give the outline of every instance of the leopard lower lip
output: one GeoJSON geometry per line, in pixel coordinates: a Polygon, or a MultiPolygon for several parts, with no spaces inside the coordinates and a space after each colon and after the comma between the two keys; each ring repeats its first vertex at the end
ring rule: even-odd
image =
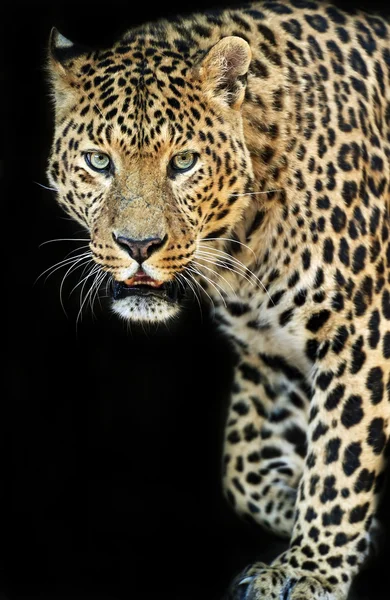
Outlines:
{"type": "Polygon", "coordinates": [[[175,282],[165,282],[163,283],[155,281],[144,283],[138,281],[133,283],[132,279],[120,282],[114,280],[112,284],[112,296],[114,300],[121,300],[129,297],[140,296],[144,297],[153,296],[160,298],[168,302],[177,302],[179,295],[179,285],[175,282]]]}

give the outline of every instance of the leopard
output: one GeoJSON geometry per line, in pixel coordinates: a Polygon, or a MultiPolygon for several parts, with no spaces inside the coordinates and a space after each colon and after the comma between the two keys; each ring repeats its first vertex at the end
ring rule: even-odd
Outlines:
{"type": "Polygon", "coordinates": [[[233,600],[346,600],[374,545],[378,509],[385,484],[390,427],[390,24],[387,16],[313,0],[262,0],[158,19],[127,29],[110,47],[89,48],[51,30],[46,66],[52,101],[54,135],[48,159],[47,177],[61,207],[89,233],[89,257],[110,293],[112,313],[127,323],[166,323],[178,319],[186,306],[207,305],[234,355],[232,382],[221,460],[223,493],[229,506],[245,521],[286,540],[286,549],[270,562],[254,561],[234,578],[225,596],[233,600]]]}

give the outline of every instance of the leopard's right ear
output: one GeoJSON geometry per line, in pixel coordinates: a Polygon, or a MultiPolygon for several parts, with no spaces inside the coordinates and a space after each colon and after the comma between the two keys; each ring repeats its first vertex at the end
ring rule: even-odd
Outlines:
{"type": "Polygon", "coordinates": [[[65,75],[73,60],[79,56],[88,53],[89,49],[73,42],[64,36],[54,27],[53,27],[50,34],[49,43],[49,69],[53,74],[53,71],[61,75],[65,75]]]}
{"type": "Polygon", "coordinates": [[[79,87],[78,77],[77,73],[79,66],[78,58],[84,56],[90,52],[90,50],[77,44],[75,44],[60,33],[57,29],[53,28],[49,37],[48,57],[46,68],[51,89],[51,96],[54,104],[56,120],[60,121],[77,102],[77,94],[79,87]]]}

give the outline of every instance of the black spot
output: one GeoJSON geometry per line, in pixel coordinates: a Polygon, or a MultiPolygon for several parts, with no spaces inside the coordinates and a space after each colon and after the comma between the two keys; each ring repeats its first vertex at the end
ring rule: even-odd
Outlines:
{"type": "Polygon", "coordinates": [[[254,439],[259,436],[259,432],[255,427],[253,423],[250,423],[245,426],[243,431],[245,440],[250,441],[254,439]]]}
{"type": "Polygon", "coordinates": [[[383,292],[382,299],[382,308],[383,316],[388,320],[390,320],[390,293],[387,289],[383,292]]]}
{"type": "Polygon", "coordinates": [[[380,321],[380,313],[376,308],[372,313],[369,322],[368,326],[369,330],[369,336],[368,341],[371,348],[376,348],[379,342],[380,338],[380,333],[379,329],[380,321]]]}
{"type": "Polygon", "coordinates": [[[373,449],[373,453],[380,455],[384,448],[386,443],[385,426],[384,420],[378,417],[373,419],[368,427],[368,433],[367,442],[373,449]]]}
{"type": "Polygon", "coordinates": [[[357,38],[358,42],[363,49],[371,56],[376,49],[376,43],[369,28],[363,23],[361,21],[357,21],[356,26],[358,32],[357,38]]]}
{"type": "Polygon", "coordinates": [[[262,6],[267,9],[278,14],[290,14],[294,11],[288,7],[273,0],[270,0],[263,3],[262,6]]]}
{"type": "Polygon", "coordinates": [[[335,232],[339,233],[345,227],[346,223],[346,215],[344,211],[340,208],[337,206],[335,206],[332,212],[331,219],[331,223],[333,228],[335,232]]]}
{"type": "Polygon", "coordinates": [[[346,326],[342,325],[343,326],[339,327],[333,340],[332,347],[332,349],[335,354],[339,354],[343,349],[349,336],[348,330],[346,326]]]}
{"type": "Polygon", "coordinates": [[[280,290],[276,292],[270,297],[267,307],[268,305],[268,308],[271,308],[278,305],[280,301],[284,295],[285,294],[285,290],[280,290]]]}
{"type": "Polygon", "coordinates": [[[363,521],[365,519],[369,506],[369,502],[364,503],[366,504],[355,506],[350,512],[349,517],[349,521],[351,524],[363,521]]]}
{"type": "Polygon", "coordinates": [[[305,517],[305,520],[310,523],[311,521],[316,519],[318,516],[317,512],[311,507],[310,506],[307,510],[305,517]]]}
{"type": "Polygon", "coordinates": [[[295,286],[298,282],[300,278],[300,275],[298,271],[295,271],[289,279],[288,282],[288,287],[291,288],[295,286]]]}
{"type": "Polygon", "coordinates": [[[340,556],[332,556],[326,559],[328,563],[332,568],[336,568],[341,566],[342,564],[342,557],[340,556]]]}
{"type": "Polygon", "coordinates": [[[338,460],[339,455],[339,451],[341,443],[341,439],[339,438],[333,438],[327,442],[325,449],[325,464],[329,464],[338,460]]]}
{"type": "MultiPolygon", "coordinates": [[[[318,542],[320,532],[319,529],[313,526],[309,531],[309,537],[311,538],[316,542],[318,542]]],[[[313,563],[315,564],[315,568],[317,568],[317,564],[313,563]]]]}
{"type": "Polygon", "coordinates": [[[246,481],[251,484],[256,485],[260,484],[262,480],[262,478],[261,476],[254,472],[249,472],[246,477],[246,481]]]}
{"type": "Polygon", "coordinates": [[[308,270],[310,266],[311,262],[311,254],[310,250],[306,248],[303,252],[302,255],[302,262],[304,270],[308,270]]]}
{"type": "Polygon", "coordinates": [[[249,410],[249,408],[245,402],[241,401],[239,401],[232,405],[232,409],[236,412],[241,416],[248,414],[249,410]]]}
{"type": "Polygon", "coordinates": [[[281,314],[279,318],[279,322],[280,326],[284,326],[290,322],[294,314],[294,308],[291,308],[286,310],[282,313],[281,314]]]}
{"type": "Polygon", "coordinates": [[[341,384],[338,384],[328,395],[325,404],[325,408],[329,411],[333,410],[339,405],[340,401],[343,397],[345,392],[345,386],[341,384]]]}
{"type": "Polygon", "coordinates": [[[312,442],[316,441],[326,433],[329,429],[329,427],[325,424],[321,422],[319,422],[315,428],[312,435],[312,442]]]}
{"type": "Polygon", "coordinates": [[[346,447],[344,451],[343,466],[344,473],[348,476],[352,475],[361,464],[359,458],[361,454],[362,450],[360,442],[352,442],[346,447]]]}
{"type": "Polygon", "coordinates": [[[322,372],[318,375],[317,380],[316,382],[319,388],[324,391],[328,388],[333,378],[333,372],[329,371],[325,371],[327,372],[322,372]]]}
{"type": "Polygon", "coordinates": [[[329,197],[326,195],[325,195],[317,198],[316,204],[319,209],[325,210],[329,209],[330,205],[329,197]]]}
{"type": "Polygon", "coordinates": [[[246,363],[242,363],[239,367],[240,370],[244,379],[251,381],[256,384],[260,383],[261,379],[261,376],[259,370],[254,367],[246,363]]]}
{"type": "Polygon", "coordinates": [[[231,444],[235,444],[241,441],[241,438],[237,430],[234,430],[228,434],[227,439],[231,444]]]}
{"type": "Polygon", "coordinates": [[[307,297],[307,290],[305,289],[300,289],[294,297],[293,301],[296,306],[302,306],[305,304],[307,297]]]}
{"type": "Polygon", "coordinates": [[[231,303],[227,303],[227,308],[230,314],[234,316],[240,316],[246,313],[250,310],[249,305],[243,303],[237,302],[229,302],[231,303]]]}
{"type": "Polygon", "coordinates": [[[314,333],[320,330],[323,326],[328,320],[331,314],[329,310],[325,309],[312,315],[306,325],[306,328],[310,331],[314,333]]]}
{"type": "Polygon", "coordinates": [[[354,296],[353,300],[356,316],[360,316],[364,314],[366,312],[367,308],[367,304],[366,304],[364,296],[361,291],[358,290],[354,296]]]}
{"type": "Polygon", "coordinates": [[[365,261],[367,252],[365,247],[363,245],[359,245],[355,250],[353,255],[352,266],[352,270],[355,275],[365,268],[365,261]]]}
{"type": "Polygon", "coordinates": [[[334,23],[341,24],[345,24],[346,20],[345,16],[338,10],[334,7],[330,6],[326,8],[326,11],[329,17],[334,23]]]}
{"type": "Polygon", "coordinates": [[[291,415],[291,411],[286,408],[275,408],[271,413],[269,417],[269,422],[276,423],[282,422],[282,421],[286,419],[291,415]]]}
{"type": "Polygon", "coordinates": [[[334,539],[334,544],[337,548],[338,547],[345,545],[348,541],[348,538],[346,534],[342,532],[338,533],[337,533],[334,539]]]}
{"type": "Polygon", "coordinates": [[[326,527],[330,525],[340,525],[344,514],[344,511],[339,507],[341,506],[337,505],[333,507],[329,513],[324,513],[322,517],[322,522],[324,527],[326,527]]]}
{"type": "Polygon", "coordinates": [[[341,421],[345,428],[349,428],[359,423],[362,419],[364,415],[362,408],[362,400],[361,396],[357,395],[351,395],[346,401],[343,407],[341,417],[341,421]]]}
{"type": "Polygon", "coordinates": [[[380,367],[374,367],[369,370],[366,382],[366,386],[370,391],[371,399],[371,403],[375,405],[380,403],[383,399],[384,391],[383,372],[380,367]]]}
{"type": "Polygon", "coordinates": [[[390,332],[386,332],[383,338],[383,355],[385,359],[390,359],[390,332]]]}
{"type": "Polygon", "coordinates": [[[238,456],[236,460],[235,470],[239,472],[243,472],[244,468],[244,465],[242,456],[238,456]]]}
{"type": "Polygon", "coordinates": [[[335,488],[336,479],[334,475],[330,475],[325,477],[323,483],[323,490],[320,496],[320,502],[325,503],[329,501],[333,501],[337,496],[338,492],[335,488]]]}
{"type": "Polygon", "coordinates": [[[284,373],[290,380],[298,380],[303,378],[302,372],[298,368],[293,365],[289,364],[282,356],[273,355],[271,354],[259,353],[259,357],[263,360],[266,365],[272,368],[276,371],[280,371],[284,373]]]}
{"type": "Polygon", "coordinates": [[[313,362],[317,359],[319,344],[316,339],[308,339],[306,343],[306,347],[305,352],[307,357],[313,362]]]}
{"type": "Polygon", "coordinates": [[[352,204],[353,200],[357,197],[358,189],[357,185],[355,181],[344,181],[343,188],[341,194],[342,197],[345,203],[348,207],[352,204]]]}
{"type": "Polygon", "coordinates": [[[302,32],[302,28],[299,22],[295,19],[290,19],[292,20],[286,21],[281,23],[281,25],[285,31],[291,35],[296,39],[300,40],[301,38],[302,32]]]}
{"type": "Polygon", "coordinates": [[[272,446],[264,446],[261,451],[261,456],[266,459],[275,458],[282,456],[282,454],[281,450],[272,446]]]}
{"type": "Polygon", "coordinates": [[[235,478],[232,479],[232,482],[234,486],[237,490],[238,491],[243,495],[245,495],[245,490],[241,483],[240,483],[239,479],[235,477],[235,478]]]}
{"type": "Polygon", "coordinates": [[[350,36],[348,32],[345,28],[340,26],[336,28],[336,33],[339,39],[342,43],[346,43],[349,42],[350,38],[350,36]]]}
{"type": "Polygon", "coordinates": [[[354,374],[360,371],[366,359],[366,353],[362,350],[364,343],[363,336],[360,336],[355,342],[352,347],[352,359],[351,363],[350,372],[354,374]]]}
{"type": "Polygon", "coordinates": [[[303,457],[306,455],[306,433],[298,425],[292,425],[284,432],[284,436],[287,441],[294,445],[296,453],[303,457]]]}
{"type": "Polygon", "coordinates": [[[249,501],[248,501],[247,505],[251,513],[255,514],[259,512],[260,510],[253,502],[249,501]]]}
{"type": "Polygon", "coordinates": [[[326,238],[324,242],[323,253],[323,258],[324,262],[330,264],[333,262],[334,250],[334,244],[332,239],[328,237],[329,238],[326,238]]]}
{"type": "Polygon", "coordinates": [[[305,14],[305,18],[309,25],[314,29],[322,33],[327,31],[328,28],[328,24],[326,19],[322,16],[318,14],[308,15],[310,14],[305,14]]]}
{"type": "Polygon", "coordinates": [[[354,488],[355,493],[368,492],[371,490],[375,480],[375,471],[370,471],[365,468],[360,471],[355,483],[354,488]]]}
{"type": "Polygon", "coordinates": [[[332,309],[338,312],[340,312],[344,307],[344,298],[342,293],[338,291],[332,298],[332,309]]]}
{"type": "Polygon", "coordinates": [[[357,72],[365,78],[367,77],[368,73],[368,72],[365,61],[363,60],[361,55],[359,51],[355,48],[353,48],[350,53],[349,57],[349,61],[351,66],[353,70],[357,72]]]}
{"type": "Polygon", "coordinates": [[[260,453],[256,451],[252,451],[247,457],[248,462],[255,463],[260,462],[260,453]]]}

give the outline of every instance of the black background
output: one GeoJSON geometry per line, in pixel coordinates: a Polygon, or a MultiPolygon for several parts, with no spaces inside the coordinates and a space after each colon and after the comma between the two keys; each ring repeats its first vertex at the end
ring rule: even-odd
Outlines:
{"type": "MultiPolygon", "coordinates": [[[[110,0],[103,2],[10,3],[2,21],[4,46],[2,75],[3,155],[2,202],[8,213],[1,225],[6,271],[3,281],[7,308],[2,310],[4,350],[6,357],[4,408],[4,449],[1,464],[5,476],[0,538],[2,577],[0,589],[9,600],[87,598],[110,600],[152,598],[219,600],[233,575],[250,561],[279,549],[278,543],[259,528],[249,527],[235,516],[221,496],[220,462],[224,416],[231,376],[231,355],[225,342],[216,332],[205,309],[202,316],[196,304],[177,323],[157,327],[128,327],[108,311],[104,299],[94,304],[94,317],[87,307],[76,324],[79,307],[78,289],[69,294],[79,280],[77,272],[66,279],[61,301],[59,291],[65,269],[60,269],[47,279],[36,277],[83,243],[65,242],[41,243],[56,238],[87,237],[56,205],[52,193],[38,186],[36,182],[46,185],[45,168],[52,132],[52,116],[43,67],[48,36],[53,24],[68,38],[93,46],[106,45],[131,25],[160,16],[217,6],[216,2],[200,1],[176,5],[171,1],[158,6],[110,0]]],[[[388,597],[389,543],[379,559],[360,577],[356,598],[370,600],[388,597]]],[[[386,3],[364,1],[359,4],[381,11],[386,3]]],[[[357,3],[337,2],[341,7],[357,3]]]]}

